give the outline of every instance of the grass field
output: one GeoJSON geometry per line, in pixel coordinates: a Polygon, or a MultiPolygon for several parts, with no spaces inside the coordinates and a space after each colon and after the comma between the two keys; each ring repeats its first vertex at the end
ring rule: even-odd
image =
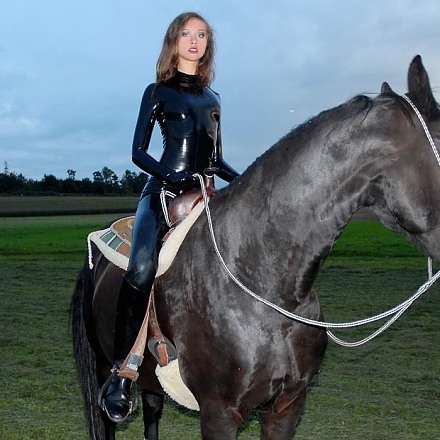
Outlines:
{"type": "MultiPolygon", "coordinates": [[[[0,405],[0,440],[79,440],[86,439],[81,399],[73,363],[69,324],[70,299],[77,274],[82,263],[86,234],[110,220],[114,215],[92,215],[21,218],[0,218],[0,358],[2,362],[0,405]]],[[[440,420],[438,416],[440,393],[440,359],[438,322],[439,308],[439,287],[435,285],[408,312],[383,335],[362,348],[346,349],[330,343],[322,371],[310,388],[305,412],[295,440],[337,439],[364,440],[432,440],[440,438],[440,420]]],[[[426,278],[425,259],[400,237],[385,230],[375,221],[351,221],[316,282],[327,321],[347,321],[372,315],[396,305],[413,293],[426,278]]],[[[197,413],[185,411],[168,401],[161,425],[162,440],[200,439],[197,413]]],[[[135,417],[133,421],[120,428],[118,439],[134,440],[142,438],[141,417],[135,417]]],[[[257,419],[251,417],[237,438],[244,440],[259,438],[257,419]]],[[[356,339],[365,335],[368,329],[336,332],[347,339],[356,339]]]]}
{"type": "Polygon", "coordinates": [[[61,215],[67,215],[119,213],[134,212],[138,201],[138,197],[102,196],[103,197],[91,196],[53,196],[41,197],[0,196],[0,217],[46,216],[61,215]]]}

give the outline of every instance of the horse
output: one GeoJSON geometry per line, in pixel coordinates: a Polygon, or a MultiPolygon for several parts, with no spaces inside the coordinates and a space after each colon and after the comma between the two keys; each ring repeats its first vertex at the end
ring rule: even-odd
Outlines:
{"type": "MultiPolygon", "coordinates": [[[[184,240],[171,267],[155,280],[155,298],[157,316],[163,332],[173,343],[177,351],[181,377],[199,405],[202,440],[231,440],[236,438],[238,428],[252,412],[258,415],[262,439],[287,440],[293,437],[305,403],[307,386],[321,367],[328,340],[325,328],[301,323],[274,310],[246,293],[231,278],[228,271],[250,290],[287,311],[312,320],[324,321],[314,282],[326,258],[352,215],[362,207],[370,207],[385,227],[404,236],[435,261],[440,262],[440,191],[440,166],[431,150],[440,140],[440,109],[434,98],[427,72],[418,54],[408,66],[408,97],[397,95],[385,81],[376,97],[359,95],[334,108],[322,112],[289,132],[258,158],[238,179],[219,191],[208,203],[218,250],[229,271],[221,265],[214,249],[207,216],[200,216],[184,240]]],[[[115,439],[115,428],[98,407],[96,401],[99,388],[110,373],[116,302],[123,271],[110,263],[93,247],[94,268],[90,269],[86,261],[78,279],[73,299],[73,325],[75,356],[83,392],[91,439],[115,439]]],[[[147,350],[137,381],[142,393],[145,439],[157,440],[164,393],[154,372],[155,360],[147,350]]]]}

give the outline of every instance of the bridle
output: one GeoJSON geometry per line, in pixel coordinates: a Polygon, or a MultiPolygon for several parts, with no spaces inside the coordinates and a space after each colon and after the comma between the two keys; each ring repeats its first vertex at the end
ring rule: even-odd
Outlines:
{"type": "MultiPolygon", "coordinates": [[[[224,260],[219,249],[215,235],[209,205],[209,200],[204,183],[203,175],[196,174],[200,181],[205,207],[206,216],[211,237],[215,252],[223,268],[234,283],[250,296],[288,318],[307,325],[325,328],[329,337],[338,344],[347,347],[355,347],[363,345],[376,337],[388,328],[422,295],[440,278],[440,270],[435,274],[432,273],[432,259],[428,257],[428,280],[409,298],[399,305],[389,310],[377,315],[364,319],[350,322],[338,323],[333,323],[315,320],[303,317],[288,311],[277,305],[265,299],[247,287],[233,274],[224,260]],[[345,341],[335,336],[330,329],[342,329],[358,327],[378,321],[390,317],[388,321],[370,335],[358,341],[352,342],[345,341]]],[[[417,115],[435,156],[440,167],[440,156],[427,126],[421,114],[417,108],[406,95],[402,95],[417,115]]]]}

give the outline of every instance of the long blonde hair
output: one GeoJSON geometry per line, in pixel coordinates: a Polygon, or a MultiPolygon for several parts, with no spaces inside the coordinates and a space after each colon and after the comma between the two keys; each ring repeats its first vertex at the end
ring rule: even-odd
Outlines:
{"type": "Polygon", "coordinates": [[[215,44],[212,28],[206,20],[196,12],[185,12],[176,17],[170,24],[164,37],[162,49],[156,65],[156,80],[157,84],[161,82],[166,82],[174,76],[177,70],[178,60],[177,44],[183,28],[191,18],[195,18],[199,19],[205,23],[207,30],[207,45],[205,53],[199,61],[197,68],[197,75],[199,75],[202,87],[205,87],[210,85],[214,78],[214,66],[215,44]]]}

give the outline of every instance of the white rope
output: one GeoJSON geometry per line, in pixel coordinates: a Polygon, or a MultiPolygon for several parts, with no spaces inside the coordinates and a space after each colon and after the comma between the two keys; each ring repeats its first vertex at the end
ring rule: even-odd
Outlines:
{"type": "Polygon", "coordinates": [[[440,167],[440,156],[438,151],[427,126],[419,110],[418,109],[410,99],[407,95],[402,95],[402,96],[410,105],[416,114],[424,130],[426,136],[430,144],[437,161],[440,167]]]}
{"type": "Polygon", "coordinates": [[[176,197],[176,194],[164,189],[162,189],[160,195],[160,199],[163,212],[167,226],[170,228],[172,227],[172,223],[169,216],[169,213],[166,200],[166,197],[169,197],[173,199],[176,197]]]}
{"type": "Polygon", "coordinates": [[[88,259],[89,269],[92,270],[94,266],[93,263],[93,256],[91,244],[90,233],[87,238],[88,259]]]}
{"type": "MultiPolygon", "coordinates": [[[[373,339],[390,327],[409,307],[434,284],[440,276],[440,269],[434,276],[432,272],[432,260],[428,257],[428,280],[408,299],[399,305],[389,310],[369,318],[359,320],[350,322],[338,323],[332,323],[314,320],[300,316],[290,312],[263,298],[241,283],[233,274],[225,262],[220,252],[215,235],[209,205],[209,198],[206,191],[203,177],[199,174],[195,174],[199,179],[205,204],[205,210],[209,229],[215,252],[223,268],[234,283],[253,298],[277,311],[286,317],[302,323],[327,329],[328,336],[337,344],[347,347],[357,347],[366,343],[373,339]],[[347,342],[336,337],[329,329],[340,328],[353,328],[369,324],[383,319],[392,316],[386,323],[367,337],[358,341],[352,342],[347,342]]],[[[405,94],[403,96],[413,108],[420,120],[424,129],[438,163],[440,167],[440,156],[427,127],[419,111],[405,94]]]]}

